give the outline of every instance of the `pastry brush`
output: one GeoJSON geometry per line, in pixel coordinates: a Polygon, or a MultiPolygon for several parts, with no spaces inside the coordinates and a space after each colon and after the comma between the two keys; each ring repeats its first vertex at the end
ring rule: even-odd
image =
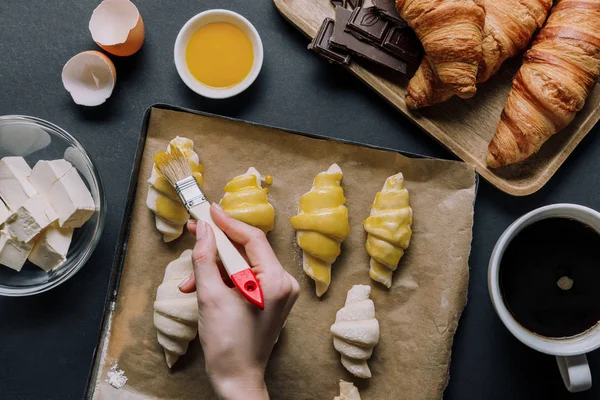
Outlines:
{"type": "Polygon", "coordinates": [[[211,226],[214,231],[218,253],[227,273],[236,287],[247,300],[262,309],[264,308],[264,301],[260,285],[249,265],[245,259],[221,229],[217,227],[210,215],[210,205],[193,176],[187,159],[176,146],[171,145],[168,153],[162,152],[155,156],[154,160],[159,171],[174,187],[183,204],[193,218],[199,221],[203,221],[211,226]]]}

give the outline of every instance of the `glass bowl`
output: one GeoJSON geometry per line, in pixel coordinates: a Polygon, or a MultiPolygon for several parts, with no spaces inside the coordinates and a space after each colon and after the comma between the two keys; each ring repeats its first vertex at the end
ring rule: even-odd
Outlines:
{"type": "Polygon", "coordinates": [[[96,206],[96,211],[88,221],[80,228],[75,229],[66,262],[55,270],[47,272],[27,261],[19,273],[0,264],[0,295],[11,296],[26,296],[45,292],[61,284],[77,273],[87,262],[97,245],[102,233],[106,210],[106,202],[101,179],[96,168],[81,144],[67,132],[56,125],[35,117],[13,115],[9,116],[0,116],[0,158],[7,156],[23,156],[32,168],[40,160],[66,159],[75,167],[88,187],[96,206]]]}

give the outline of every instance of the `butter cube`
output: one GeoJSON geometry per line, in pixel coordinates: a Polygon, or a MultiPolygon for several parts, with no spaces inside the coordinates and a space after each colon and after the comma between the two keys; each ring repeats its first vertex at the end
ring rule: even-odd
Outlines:
{"type": "Polygon", "coordinates": [[[0,200],[0,225],[4,224],[8,218],[11,214],[10,210],[8,209],[2,200],[0,200]]]}
{"type": "Polygon", "coordinates": [[[45,199],[47,200],[58,215],[59,225],[64,228],[79,228],[89,219],[96,210],[94,201],[88,189],[76,170],[68,161],[62,160],[55,160],[51,161],[41,161],[37,163],[32,172],[30,180],[36,189],[41,192],[45,199]]]}
{"type": "Polygon", "coordinates": [[[29,256],[29,261],[48,272],[59,267],[67,261],[67,254],[70,246],[74,229],[72,228],[60,228],[57,223],[53,223],[44,231],[36,241],[29,256]]]}
{"type": "Polygon", "coordinates": [[[29,181],[28,177],[32,171],[26,161],[21,157],[4,157],[0,162],[0,196],[11,210],[16,210],[30,198],[38,193],[29,181]]]}
{"type": "Polygon", "coordinates": [[[7,231],[0,231],[0,264],[4,265],[19,272],[22,268],[33,247],[33,243],[24,243],[15,238],[7,231]]]}
{"type": "Polygon", "coordinates": [[[21,242],[29,242],[45,228],[59,218],[50,205],[43,199],[41,195],[37,194],[29,199],[10,216],[7,221],[7,229],[10,234],[21,242]]]}
{"type": "Polygon", "coordinates": [[[43,197],[47,199],[49,198],[51,189],[54,183],[64,176],[69,170],[73,168],[72,164],[62,158],[58,160],[47,161],[43,160],[37,162],[33,169],[29,178],[30,181],[34,187],[43,197]]]}

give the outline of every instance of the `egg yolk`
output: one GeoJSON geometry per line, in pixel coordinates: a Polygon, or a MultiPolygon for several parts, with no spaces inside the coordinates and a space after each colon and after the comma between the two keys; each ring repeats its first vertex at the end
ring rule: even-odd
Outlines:
{"type": "Polygon", "coordinates": [[[239,28],[231,23],[223,22],[215,22],[200,27],[191,37],[186,49],[186,63],[191,74],[204,85],[216,88],[229,88],[242,82],[250,72],[254,61],[253,46],[248,36],[239,28]]]}

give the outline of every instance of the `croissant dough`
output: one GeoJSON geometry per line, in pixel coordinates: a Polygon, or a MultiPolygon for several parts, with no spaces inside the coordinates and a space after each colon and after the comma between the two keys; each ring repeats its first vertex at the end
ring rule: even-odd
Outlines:
{"type": "Polygon", "coordinates": [[[476,79],[479,63],[482,57],[482,34],[485,18],[485,12],[480,0],[396,0],[396,7],[400,15],[415,32],[422,43],[426,54],[422,63],[429,63],[432,70],[441,81],[450,87],[454,94],[462,98],[472,97],[476,91],[476,79]]]}
{"type": "Polygon", "coordinates": [[[366,361],[371,357],[373,349],[379,341],[379,324],[375,316],[375,310],[373,301],[369,299],[371,287],[367,285],[354,285],[348,292],[344,307],[337,312],[335,321],[330,330],[333,335],[333,343],[335,348],[341,355],[342,365],[352,374],[360,378],[370,378],[372,374],[366,361]]]}
{"type": "Polygon", "coordinates": [[[522,66],[513,79],[512,88],[509,94],[494,136],[488,148],[487,161],[488,166],[496,168],[521,161],[538,151],[544,142],[571,123],[575,116],[581,109],[600,75],[600,0],[561,0],[553,8],[546,24],[538,34],[531,48],[524,54],[522,66]]]}
{"type": "Polygon", "coordinates": [[[341,379],[339,383],[340,387],[340,396],[336,396],[333,400],[362,400],[359,393],[358,388],[356,388],[352,382],[346,382],[341,379]]]}
{"type": "MultiPolygon", "coordinates": [[[[552,5],[552,0],[482,0],[485,11],[485,23],[483,28],[482,49],[482,59],[478,66],[477,83],[485,82],[498,71],[503,62],[507,59],[516,55],[528,45],[535,31],[542,26],[552,5]]],[[[429,61],[425,57],[407,89],[406,98],[407,106],[414,109],[430,106],[445,101],[454,95],[453,87],[445,84],[438,78],[429,61]]]]}
{"type": "Polygon", "coordinates": [[[223,210],[236,219],[261,229],[265,234],[274,229],[274,222],[275,214],[273,206],[270,204],[267,195],[268,189],[262,188],[261,183],[262,179],[260,173],[252,167],[244,174],[236,177],[227,184],[224,189],[225,193],[220,203],[223,210]]]}
{"type": "MultiPolygon", "coordinates": [[[[151,175],[148,181],[149,185],[146,203],[155,215],[156,225],[157,229],[163,234],[163,240],[167,243],[178,238],[183,232],[183,226],[186,224],[190,217],[173,187],[154,165],[151,175]]],[[[170,141],[167,151],[169,153],[171,144],[178,148],[187,158],[194,177],[202,188],[204,182],[203,175],[204,169],[197,155],[194,150],[194,143],[189,139],[178,136],[170,141]]]]}
{"type": "Polygon", "coordinates": [[[297,244],[303,249],[303,268],[305,273],[316,282],[316,293],[319,298],[327,291],[331,280],[331,266],[340,254],[341,244],[348,236],[350,228],[348,218],[348,209],[344,206],[345,200],[343,189],[341,185],[342,171],[337,164],[333,164],[327,171],[319,173],[314,180],[311,190],[303,195],[300,199],[298,215],[291,218],[291,223],[297,232],[296,239],[297,244]]]}
{"type": "Polygon", "coordinates": [[[413,216],[413,212],[409,204],[409,194],[405,187],[402,172],[387,178],[382,191],[378,192],[372,206],[370,215],[363,224],[367,233],[366,249],[371,257],[370,264],[370,278],[390,288],[392,283],[392,275],[410,242],[412,234],[411,228],[413,216]]]}
{"type": "Polygon", "coordinates": [[[163,347],[167,364],[170,369],[181,356],[186,353],[189,343],[196,337],[198,329],[198,305],[195,293],[184,294],[179,289],[178,285],[188,277],[193,270],[191,256],[193,250],[185,250],[180,257],[169,264],[166,269],[163,281],[157,290],[156,299],[154,303],[154,324],[157,330],[158,343],[163,347]]]}

